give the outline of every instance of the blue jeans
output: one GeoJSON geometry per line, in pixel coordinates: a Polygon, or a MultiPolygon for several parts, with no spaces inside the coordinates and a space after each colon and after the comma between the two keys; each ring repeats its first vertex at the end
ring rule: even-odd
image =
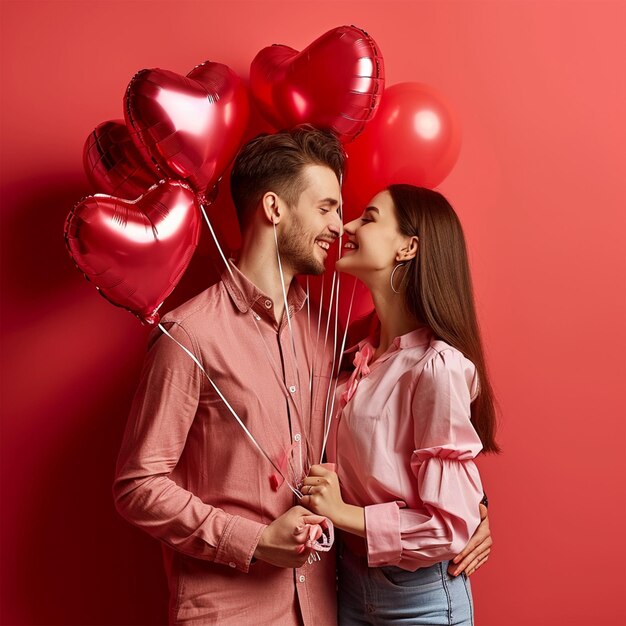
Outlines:
{"type": "Polygon", "coordinates": [[[473,626],[473,608],[470,584],[465,574],[453,577],[446,572],[449,560],[411,572],[392,566],[369,568],[365,557],[355,555],[342,544],[338,561],[338,580],[339,626],[381,626],[401,624],[415,626],[419,625],[430,626],[446,625],[473,626]]]}

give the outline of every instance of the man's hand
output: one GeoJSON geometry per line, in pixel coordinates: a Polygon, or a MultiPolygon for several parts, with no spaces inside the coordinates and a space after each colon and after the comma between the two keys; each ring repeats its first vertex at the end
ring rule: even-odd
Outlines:
{"type": "Polygon", "coordinates": [[[300,506],[294,506],[266,527],[262,533],[254,553],[254,557],[278,567],[287,568],[294,568],[301,567],[306,562],[311,550],[306,544],[309,539],[309,533],[306,527],[311,518],[311,512],[300,506]]]}
{"type": "Polygon", "coordinates": [[[480,509],[481,523],[462,552],[457,555],[449,565],[448,569],[448,573],[453,576],[457,576],[463,572],[470,576],[487,561],[490,553],[493,542],[489,528],[488,511],[484,505],[480,504],[480,509]]]}

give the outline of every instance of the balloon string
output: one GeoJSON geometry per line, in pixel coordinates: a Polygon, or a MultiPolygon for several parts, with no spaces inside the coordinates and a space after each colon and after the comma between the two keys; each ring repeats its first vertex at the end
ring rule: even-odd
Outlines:
{"type": "Polygon", "coordinates": [[[213,238],[215,244],[221,257],[233,280],[236,283],[235,277],[229,263],[224,254],[221,246],[218,240],[211,223],[206,212],[203,204],[201,202],[200,206],[203,216],[213,238]]]}
{"type": "MultiPolygon", "coordinates": [[[[297,405],[295,400],[292,394],[288,393],[285,387],[285,381],[281,379],[280,375],[277,373],[275,360],[270,353],[269,349],[257,322],[253,311],[251,310],[253,320],[263,344],[267,356],[281,391],[287,400],[291,400],[291,403],[295,409],[300,420],[302,423],[302,411],[297,405]]],[[[231,267],[225,255],[208,216],[206,212],[203,204],[199,204],[205,221],[213,238],[213,241],[233,281],[238,287],[240,292],[239,284],[231,267]]]]}
{"type": "Polygon", "coordinates": [[[272,370],[276,379],[279,384],[279,387],[285,399],[290,400],[300,419],[302,422],[302,415],[299,408],[294,399],[292,394],[288,392],[285,386],[285,382],[281,377],[277,369],[275,360],[271,354],[267,343],[263,335],[257,320],[254,316],[254,312],[251,311],[253,317],[253,321],[263,343],[263,346],[267,357],[272,367],[272,370]]]}
{"type": "MultiPolygon", "coordinates": [[[[312,356],[312,360],[314,361],[314,355],[315,354],[311,355],[311,345],[312,341],[311,334],[311,322],[310,299],[310,284],[309,277],[307,274],[306,279],[306,288],[307,310],[307,319],[308,339],[308,343],[309,355],[312,356]]],[[[313,372],[313,367],[311,367],[309,377],[309,394],[313,393],[312,392],[313,372]]],[[[312,410],[312,404],[311,406],[311,412],[312,410]]]]}
{"type": "MultiPolygon", "coordinates": [[[[325,355],[327,350],[328,340],[328,336],[330,325],[330,320],[331,316],[333,299],[335,291],[335,286],[337,277],[337,273],[334,271],[331,285],[331,289],[329,303],[329,313],[327,317],[325,334],[324,339],[323,346],[323,350],[322,354],[325,355]]],[[[327,419],[328,399],[328,393],[324,411],[324,433],[327,427],[326,423],[327,419]]],[[[332,370],[331,368],[330,376],[332,376],[332,370]]]]}
{"type": "MultiPolygon", "coordinates": [[[[235,283],[239,287],[237,280],[230,266],[230,262],[226,259],[221,246],[206,212],[204,206],[200,204],[203,216],[212,236],[217,249],[225,265],[229,272],[231,277],[235,283]]],[[[273,358],[269,352],[269,349],[256,320],[254,317],[254,313],[252,312],[254,322],[256,326],[260,336],[263,341],[266,353],[273,367],[275,375],[278,376],[273,358]]],[[[285,382],[278,377],[280,384],[281,390],[286,398],[291,398],[293,406],[298,410],[298,408],[291,394],[288,394],[285,388],[285,382]]]]}
{"type": "MultiPolygon", "coordinates": [[[[262,333],[254,316],[254,312],[251,310],[253,321],[262,340],[266,354],[271,365],[280,389],[289,404],[290,401],[295,410],[298,417],[304,425],[301,408],[297,405],[293,394],[289,393],[285,387],[286,383],[279,375],[275,361],[270,352],[262,333]]],[[[201,202],[200,206],[204,219],[209,229],[217,249],[234,283],[238,288],[241,294],[241,289],[229,262],[226,258],[203,204],[201,202]]],[[[281,282],[283,286],[284,293],[284,281],[282,278],[282,269],[281,271],[281,282]]],[[[286,303],[287,316],[289,321],[289,313],[286,303]]],[[[298,385],[301,381],[298,377],[298,385]]],[[[295,351],[294,353],[294,364],[295,362],[295,351]]],[[[302,469],[302,461],[300,464],[302,469]]]]}
{"type": "Polygon", "coordinates": [[[333,311],[333,307],[335,307],[333,345],[333,357],[326,396],[324,420],[324,433],[327,429],[327,424],[331,423],[329,411],[329,405],[333,372],[334,372],[337,355],[337,325],[338,307],[340,288],[340,277],[338,273],[334,273],[337,277],[334,304],[332,298],[329,304],[330,308],[329,321],[333,311]]]}
{"type": "Polygon", "coordinates": [[[287,295],[279,248],[278,244],[276,224],[273,221],[273,226],[275,245],[283,297],[284,308],[287,319],[289,332],[293,363],[293,368],[295,368],[298,382],[298,387],[299,397],[302,398],[302,389],[299,369],[297,365],[295,342],[290,312],[287,300],[287,295]]]}
{"type": "MultiPolygon", "coordinates": [[[[335,312],[334,329],[333,356],[326,398],[324,418],[324,438],[320,460],[320,464],[323,460],[323,456],[325,449],[326,437],[332,423],[332,414],[334,403],[334,398],[331,393],[334,372],[337,359],[338,318],[339,312],[340,282],[340,277],[337,273],[337,287],[335,295],[335,312]],[[332,402],[329,411],[329,403],[332,396],[332,402]]],[[[330,306],[331,312],[333,307],[333,303],[331,299],[330,306]]],[[[346,321],[346,330],[348,323],[346,321]]]]}
{"type": "MultiPolygon", "coordinates": [[[[325,282],[322,277],[321,285],[318,315],[317,326],[316,340],[313,352],[313,355],[311,371],[311,377],[316,369],[319,347],[320,349],[320,338],[321,320],[323,307],[324,287],[325,282]]],[[[311,407],[313,407],[313,390],[311,386],[311,407]]]]}
{"type": "Polygon", "coordinates": [[[341,357],[344,353],[353,304],[357,283],[355,279],[354,283],[349,306],[342,343],[340,353],[340,359],[338,365],[337,371],[333,377],[331,372],[331,382],[334,379],[332,395],[331,394],[332,400],[330,411],[331,418],[328,422],[328,424],[325,428],[320,462],[322,462],[332,422],[336,393],[339,377],[339,372],[341,360],[341,357]]]}
{"type": "Polygon", "coordinates": [[[171,335],[160,322],[158,325],[159,329],[179,346],[194,362],[200,369],[206,378],[251,442],[256,448],[268,461],[273,467],[282,477],[289,488],[298,498],[302,497],[301,492],[293,487],[281,470],[256,440],[214,382],[210,377],[203,366],[193,353],[186,347],[171,335]]]}
{"type": "MultiPolygon", "coordinates": [[[[253,318],[253,322],[261,339],[266,355],[279,388],[285,399],[287,404],[291,403],[301,423],[304,424],[300,410],[291,393],[288,392],[285,386],[285,382],[278,371],[275,360],[271,354],[267,343],[253,311],[250,311],[253,318]]],[[[299,474],[294,467],[292,454],[293,450],[293,445],[289,448],[290,452],[286,458],[292,473],[293,481],[294,485],[298,485],[301,481],[303,476],[303,469],[301,453],[301,445],[299,441],[300,463],[300,469],[299,474]]],[[[270,420],[274,434],[278,435],[273,422],[270,420]]],[[[308,434],[304,432],[305,438],[308,443],[308,434]]],[[[307,466],[308,464],[308,456],[307,458],[307,466]]]]}

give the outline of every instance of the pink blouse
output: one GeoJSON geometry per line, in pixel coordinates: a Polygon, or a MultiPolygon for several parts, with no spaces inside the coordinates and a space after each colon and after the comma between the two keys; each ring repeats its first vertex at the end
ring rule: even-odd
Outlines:
{"type": "Polygon", "coordinates": [[[336,463],[344,500],[348,503],[364,507],[368,563],[372,566],[396,565],[410,571],[452,558],[461,551],[480,523],[479,504],[483,496],[481,481],[474,459],[483,447],[470,419],[470,405],[479,392],[476,367],[461,352],[433,336],[429,328],[425,326],[395,339],[389,350],[373,362],[368,362],[374,352],[370,339],[360,342],[356,348],[355,369],[349,379],[340,383],[337,390],[339,409],[335,414],[328,446],[328,460],[336,463]]]}

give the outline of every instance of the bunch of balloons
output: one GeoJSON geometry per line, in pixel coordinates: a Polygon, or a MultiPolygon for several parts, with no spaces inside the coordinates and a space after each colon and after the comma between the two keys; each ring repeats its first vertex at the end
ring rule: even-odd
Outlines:
{"type": "Polygon", "coordinates": [[[165,69],[142,69],[131,79],[123,99],[124,118],[100,123],[86,140],[83,157],[85,172],[98,193],[79,201],[67,216],[64,238],[73,261],[104,297],[116,305],[126,308],[148,324],[158,323],[158,309],[180,280],[198,244],[202,211],[211,204],[217,193],[217,184],[241,146],[249,121],[250,101],[277,130],[305,123],[333,130],[345,146],[348,157],[344,196],[348,218],[378,191],[391,183],[403,182],[432,187],[442,181],[454,165],[460,146],[458,127],[454,116],[442,97],[426,85],[415,83],[398,84],[386,90],[383,58],[375,41],[364,31],[354,26],[342,26],[328,31],[300,52],[281,44],[262,49],[251,63],[249,93],[240,77],[224,64],[206,61],[184,76],[165,69]]]}

